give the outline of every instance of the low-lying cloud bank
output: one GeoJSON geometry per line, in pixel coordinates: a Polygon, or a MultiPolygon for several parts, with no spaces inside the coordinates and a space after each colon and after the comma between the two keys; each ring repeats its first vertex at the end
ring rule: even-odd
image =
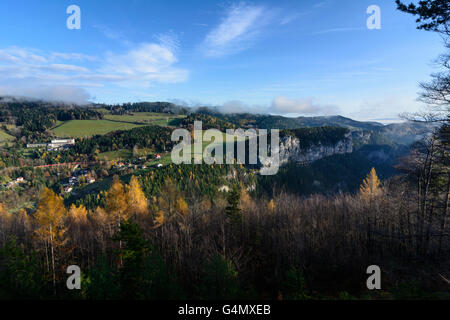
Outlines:
{"type": "Polygon", "coordinates": [[[325,105],[316,103],[312,98],[302,99],[292,99],[282,96],[280,96],[275,98],[272,102],[271,107],[272,112],[280,114],[290,114],[313,115],[326,115],[337,114],[339,110],[338,106],[332,105],[325,105]]]}
{"type": "Polygon", "coordinates": [[[37,86],[35,87],[0,87],[0,96],[4,97],[7,96],[12,97],[17,100],[39,100],[51,102],[56,102],[72,104],[83,105],[90,104],[93,97],[85,90],[81,88],[68,86],[37,86]]]}
{"type": "MultiPolygon", "coordinates": [[[[293,99],[282,96],[278,96],[273,99],[270,104],[265,105],[255,104],[248,104],[238,100],[231,100],[226,102],[221,105],[210,107],[212,109],[218,112],[225,113],[243,113],[266,114],[301,116],[335,115],[339,113],[339,108],[335,105],[316,103],[313,98],[299,99],[293,99]]],[[[208,106],[208,104],[192,103],[181,100],[173,100],[172,102],[181,105],[187,106],[195,110],[196,109],[203,106],[208,106]]]]}

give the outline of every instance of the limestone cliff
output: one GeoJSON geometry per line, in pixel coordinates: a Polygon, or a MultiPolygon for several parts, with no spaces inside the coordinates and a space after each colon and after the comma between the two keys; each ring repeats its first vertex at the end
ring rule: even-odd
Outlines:
{"type": "Polygon", "coordinates": [[[352,153],[353,149],[352,136],[350,132],[346,132],[342,138],[336,141],[329,142],[317,141],[312,144],[310,143],[302,143],[298,137],[291,135],[286,135],[280,139],[280,165],[284,165],[290,162],[295,162],[306,163],[315,161],[332,155],[341,154],[352,153]]]}

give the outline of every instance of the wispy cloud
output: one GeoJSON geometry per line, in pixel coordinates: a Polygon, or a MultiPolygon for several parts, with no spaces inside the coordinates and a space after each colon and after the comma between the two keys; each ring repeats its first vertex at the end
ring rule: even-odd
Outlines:
{"type": "Polygon", "coordinates": [[[266,24],[269,13],[266,8],[262,6],[250,5],[244,3],[240,3],[232,6],[226,10],[223,20],[219,25],[209,32],[204,41],[202,46],[205,56],[214,57],[222,56],[238,52],[246,49],[249,45],[261,31],[262,27],[266,24]]]}
{"type": "Polygon", "coordinates": [[[316,35],[321,34],[333,33],[340,32],[357,31],[366,30],[366,29],[359,27],[342,27],[338,28],[335,28],[327,29],[311,33],[316,35]]]}
{"type": "Polygon", "coordinates": [[[132,45],[131,44],[131,43],[126,37],[123,32],[115,30],[105,25],[94,25],[94,29],[95,28],[107,38],[113,40],[117,41],[121,43],[126,46],[132,45]]]}
{"type": "Polygon", "coordinates": [[[329,6],[330,2],[331,1],[323,1],[319,2],[313,5],[315,6],[312,7],[317,8],[319,9],[322,8],[329,6]]]}
{"type": "Polygon", "coordinates": [[[158,42],[161,46],[166,48],[172,51],[173,52],[177,52],[180,48],[180,41],[178,36],[175,32],[171,31],[167,32],[158,34],[155,36],[158,42]]]}
{"type": "Polygon", "coordinates": [[[63,60],[67,60],[86,61],[93,61],[98,60],[98,58],[93,56],[88,55],[79,53],[68,53],[52,52],[51,54],[51,58],[55,58],[57,59],[59,58],[63,60]]]}
{"type": "Polygon", "coordinates": [[[302,14],[298,13],[293,14],[286,15],[280,19],[280,25],[286,25],[294,21],[299,18],[302,14]]]}

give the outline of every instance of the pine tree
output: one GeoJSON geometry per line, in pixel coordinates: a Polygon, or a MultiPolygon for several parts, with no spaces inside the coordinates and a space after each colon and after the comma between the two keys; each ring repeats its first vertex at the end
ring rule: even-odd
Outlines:
{"type": "Polygon", "coordinates": [[[212,257],[210,261],[205,266],[204,275],[200,287],[203,298],[219,300],[228,299],[235,299],[239,296],[240,286],[237,272],[233,266],[231,261],[223,259],[221,256],[217,255],[212,257]]]}
{"type": "Polygon", "coordinates": [[[382,190],[381,187],[381,183],[376,173],[375,167],[371,169],[371,170],[364,180],[360,187],[360,193],[364,198],[369,199],[370,199],[381,194],[382,190]]]}
{"type": "Polygon", "coordinates": [[[142,270],[144,266],[146,257],[150,254],[151,250],[150,246],[143,236],[143,231],[138,224],[128,221],[123,222],[120,227],[120,228],[113,238],[115,240],[125,244],[120,251],[121,259],[123,259],[123,263],[121,267],[119,276],[122,298],[129,299],[144,298],[143,295],[144,279],[142,275],[142,270]]]}
{"type": "Polygon", "coordinates": [[[16,237],[12,237],[0,250],[0,299],[41,299],[46,290],[46,282],[41,268],[34,251],[30,253],[24,251],[24,246],[17,243],[16,237]]]}
{"type": "Polygon", "coordinates": [[[225,212],[227,216],[233,223],[233,224],[237,224],[241,222],[242,221],[242,217],[241,210],[239,207],[240,197],[240,193],[237,187],[235,185],[230,191],[228,195],[227,202],[228,200],[228,205],[225,209],[225,212]]]}

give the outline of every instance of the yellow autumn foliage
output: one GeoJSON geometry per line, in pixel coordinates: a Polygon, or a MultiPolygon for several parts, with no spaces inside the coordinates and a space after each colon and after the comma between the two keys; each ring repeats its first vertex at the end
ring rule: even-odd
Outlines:
{"type": "Polygon", "coordinates": [[[117,175],[113,176],[113,182],[110,188],[106,194],[106,210],[115,220],[119,222],[127,218],[127,209],[128,207],[126,199],[125,188],[117,175]]]}
{"type": "Polygon", "coordinates": [[[381,194],[382,190],[381,187],[381,183],[376,173],[376,172],[375,168],[372,168],[368,175],[366,177],[363,181],[360,187],[360,193],[363,198],[370,199],[381,194]]]}
{"type": "Polygon", "coordinates": [[[126,200],[128,207],[128,215],[135,215],[144,216],[148,214],[148,202],[138,180],[136,176],[132,176],[126,192],[126,200]]]}
{"type": "Polygon", "coordinates": [[[34,215],[37,227],[36,231],[35,231],[39,238],[52,242],[55,247],[64,244],[64,234],[65,232],[64,221],[67,211],[64,205],[62,197],[58,196],[50,188],[44,188],[41,197],[41,199],[38,204],[38,209],[34,215]]]}

